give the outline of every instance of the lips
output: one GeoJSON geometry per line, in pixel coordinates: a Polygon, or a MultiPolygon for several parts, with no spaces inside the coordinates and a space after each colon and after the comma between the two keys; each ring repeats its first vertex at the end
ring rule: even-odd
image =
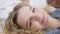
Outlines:
{"type": "Polygon", "coordinates": [[[46,24],[46,20],[47,21],[45,16],[44,13],[42,19],[41,24],[46,24]]]}
{"type": "Polygon", "coordinates": [[[41,22],[42,25],[44,23],[45,19],[44,15],[41,22]]]}

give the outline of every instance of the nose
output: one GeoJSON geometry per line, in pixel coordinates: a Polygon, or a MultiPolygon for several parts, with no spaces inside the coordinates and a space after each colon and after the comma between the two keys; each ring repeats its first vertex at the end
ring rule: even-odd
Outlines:
{"type": "Polygon", "coordinates": [[[33,12],[32,19],[39,22],[41,24],[42,24],[44,13],[43,15],[43,10],[38,8],[33,8],[33,12]]]}
{"type": "Polygon", "coordinates": [[[33,21],[31,29],[37,30],[42,29],[43,29],[43,25],[40,25],[38,21],[33,21]]]}
{"type": "Polygon", "coordinates": [[[31,20],[31,27],[30,28],[34,30],[41,29],[43,29],[43,25],[39,23],[42,23],[39,21],[41,21],[39,16],[35,15],[30,18],[31,20]]]}
{"type": "Polygon", "coordinates": [[[31,17],[32,21],[36,21],[40,23],[41,23],[42,20],[41,19],[38,15],[34,15],[31,17]]]}

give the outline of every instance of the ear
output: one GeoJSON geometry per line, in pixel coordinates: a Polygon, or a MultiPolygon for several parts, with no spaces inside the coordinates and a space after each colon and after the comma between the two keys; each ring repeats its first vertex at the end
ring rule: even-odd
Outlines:
{"type": "Polygon", "coordinates": [[[23,2],[21,3],[28,4],[30,3],[30,0],[20,0],[23,2]]]}

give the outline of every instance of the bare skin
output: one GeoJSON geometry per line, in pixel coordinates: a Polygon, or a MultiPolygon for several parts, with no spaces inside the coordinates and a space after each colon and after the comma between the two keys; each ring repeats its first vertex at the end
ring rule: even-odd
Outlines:
{"type": "Polygon", "coordinates": [[[28,6],[24,6],[18,10],[17,23],[18,25],[26,29],[31,29],[35,30],[40,29],[47,29],[47,28],[51,29],[55,29],[59,27],[60,27],[60,21],[57,19],[55,19],[49,16],[43,9],[39,8],[31,8],[28,6]]]}

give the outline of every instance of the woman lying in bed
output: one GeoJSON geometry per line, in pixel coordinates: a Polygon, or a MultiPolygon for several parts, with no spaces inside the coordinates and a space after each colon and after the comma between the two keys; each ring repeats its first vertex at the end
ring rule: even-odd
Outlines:
{"type": "Polygon", "coordinates": [[[34,8],[28,5],[20,4],[19,4],[14,8],[13,12],[11,12],[7,20],[6,21],[5,25],[6,31],[4,31],[8,34],[8,33],[11,34],[22,34],[24,31],[24,34],[27,34],[27,32],[31,34],[37,34],[41,33],[41,30],[48,29],[48,28],[51,29],[55,29],[59,27],[60,27],[60,21],[57,19],[55,19],[49,16],[43,9],[39,8],[34,8]]]}
{"type": "Polygon", "coordinates": [[[14,11],[10,13],[8,18],[5,23],[5,29],[4,27],[6,34],[45,34],[43,31],[46,29],[55,29],[59,27],[60,27],[60,21],[57,19],[52,18],[48,13],[41,8],[37,7],[32,7],[28,4],[24,4],[23,3],[19,4],[16,6],[15,7],[13,10],[14,11]]]}

